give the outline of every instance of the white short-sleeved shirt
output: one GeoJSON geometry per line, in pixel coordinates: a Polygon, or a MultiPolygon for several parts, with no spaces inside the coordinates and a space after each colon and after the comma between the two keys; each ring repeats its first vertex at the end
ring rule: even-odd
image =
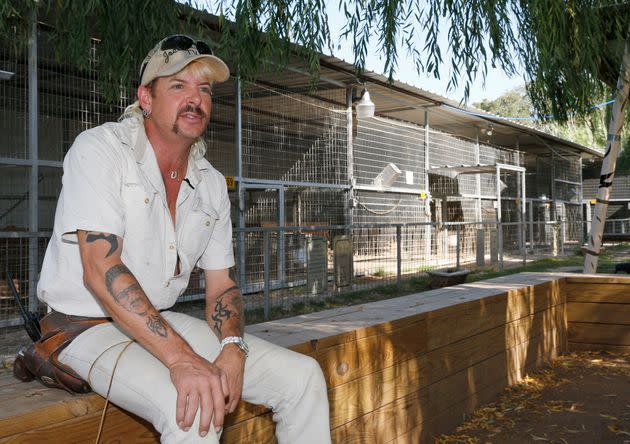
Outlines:
{"type": "Polygon", "coordinates": [[[98,317],[107,315],[83,282],[83,270],[75,230],[95,231],[115,234],[123,239],[122,260],[134,275],[152,303],[159,310],[171,307],[186,288],[194,266],[209,270],[225,269],[234,265],[229,199],[224,177],[204,158],[189,157],[186,181],[182,182],[176,204],[176,227],[174,227],[168,207],[164,185],[153,149],[148,141],[143,125],[130,117],[118,123],[108,123],[84,132],[79,135],[64,159],[63,184],[55,215],[54,231],[45,255],[38,287],[38,298],[57,311],[68,314],[98,317]],[[178,256],[180,261],[180,274],[174,275],[178,256]]]}

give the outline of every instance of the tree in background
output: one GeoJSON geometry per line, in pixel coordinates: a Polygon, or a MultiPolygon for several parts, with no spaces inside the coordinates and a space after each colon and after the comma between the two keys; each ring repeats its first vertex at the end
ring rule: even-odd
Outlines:
{"type": "MultiPolygon", "coordinates": [[[[618,0],[339,0],[338,7],[347,19],[343,35],[352,42],[358,78],[364,67],[370,41],[377,41],[384,63],[384,70],[392,79],[398,67],[399,50],[405,51],[412,58],[415,70],[439,76],[444,63],[448,66],[450,87],[464,83],[464,97],[468,97],[471,82],[478,76],[485,78],[488,66],[499,67],[511,76],[522,72],[535,115],[565,121],[571,116],[584,116],[594,112],[590,106],[614,88],[616,101],[612,109],[594,222],[585,263],[585,271],[595,271],[608,198],[614,176],[630,83],[630,51],[628,44],[630,25],[630,2],[618,0]],[[445,32],[448,40],[448,54],[442,54],[438,38],[445,32]]],[[[283,67],[292,56],[303,60],[316,77],[319,64],[319,54],[331,48],[331,37],[325,0],[219,0],[215,2],[159,0],[1,0],[0,5],[0,39],[17,45],[27,41],[34,18],[53,24],[53,42],[64,59],[87,67],[92,35],[100,39],[97,51],[102,89],[114,101],[119,85],[128,81],[137,61],[149,50],[152,43],[165,35],[180,31],[198,34],[216,33],[218,53],[230,61],[243,78],[255,78],[262,67],[283,67]],[[208,19],[207,13],[218,15],[217,19],[208,19]]]]}
{"type": "MultiPolygon", "coordinates": [[[[506,92],[494,100],[484,99],[480,102],[474,103],[473,106],[490,113],[506,118],[517,118],[519,123],[603,152],[606,144],[607,129],[606,125],[610,115],[610,106],[604,106],[594,109],[591,114],[579,116],[569,116],[565,122],[558,122],[552,119],[542,120],[537,117],[525,86],[523,85],[506,92]]],[[[622,134],[622,153],[619,161],[618,172],[630,173],[630,162],[630,152],[624,148],[630,144],[629,131],[627,127],[622,134]]],[[[599,104],[609,101],[607,97],[598,98],[599,104]]]]}
{"type": "MultiPolygon", "coordinates": [[[[448,69],[447,83],[452,86],[463,84],[466,98],[471,82],[479,76],[485,78],[488,66],[501,68],[509,75],[523,75],[535,112],[540,116],[553,115],[561,121],[574,114],[589,114],[595,98],[604,97],[615,85],[630,21],[630,3],[618,0],[494,0],[340,0],[331,6],[345,16],[344,37],[351,43],[359,76],[364,67],[370,42],[377,41],[386,74],[393,78],[398,67],[400,51],[411,56],[415,70],[439,77],[448,69]],[[445,55],[438,44],[442,35],[447,35],[448,49],[445,55]]],[[[0,38],[14,45],[25,44],[30,34],[30,21],[33,17],[52,26],[52,39],[60,58],[88,68],[92,36],[98,38],[97,53],[103,85],[125,82],[135,73],[137,63],[158,39],[169,33],[180,32],[214,36],[217,52],[236,66],[243,77],[255,78],[261,69],[282,67],[291,57],[304,60],[316,77],[321,53],[332,53],[332,42],[341,38],[330,34],[326,0],[114,0],[2,0],[0,4],[0,38]]]]}

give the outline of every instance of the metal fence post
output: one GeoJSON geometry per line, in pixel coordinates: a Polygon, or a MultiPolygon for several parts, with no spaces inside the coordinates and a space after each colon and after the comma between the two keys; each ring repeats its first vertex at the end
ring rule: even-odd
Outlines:
{"type": "Polygon", "coordinates": [[[566,241],[567,234],[565,230],[566,230],[567,226],[566,225],[566,220],[564,217],[560,219],[560,254],[564,256],[564,244],[566,241]]]}
{"type": "Polygon", "coordinates": [[[498,231],[498,239],[499,267],[500,271],[504,271],[504,253],[503,248],[504,250],[503,241],[503,229],[502,224],[500,221],[497,225],[498,231]]]}
{"type": "Polygon", "coordinates": [[[402,263],[402,259],[401,254],[402,250],[401,243],[401,225],[396,225],[396,233],[397,255],[397,287],[399,291],[401,290],[402,282],[401,283],[402,263]]]}
{"type": "Polygon", "coordinates": [[[456,229],[456,268],[459,269],[460,267],[460,259],[461,251],[460,253],[461,247],[461,239],[460,241],[461,233],[461,226],[457,224],[456,229]]]}
{"type": "Polygon", "coordinates": [[[39,262],[38,232],[39,228],[39,192],[38,115],[39,111],[38,96],[37,22],[37,11],[34,7],[31,18],[31,32],[28,49],[28,132],[29,160],[31,161],[28,204],[29,208],[29,230],[33,236],[29,238],[28,279],[28,293],[29,301],[28,306],[30,311],[37,311],[38,305],[38,300],[36,291],[38,278],[39,262]]]}
{"type": "Polygon", "coordinates": [[[268,320],[270,315],[270,248],[269,231],[264,231],[263,238],[263,250],[264,284],[264,320],[268,320]]]}

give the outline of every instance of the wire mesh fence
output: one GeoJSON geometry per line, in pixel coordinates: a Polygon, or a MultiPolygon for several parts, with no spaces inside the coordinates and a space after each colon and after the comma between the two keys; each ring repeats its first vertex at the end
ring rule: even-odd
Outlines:
{"type": "MultiPolygon", "coordinates": [[[[587,223],[570,221],[552,222],[529,221],[524,223],[475,222],[387,224],[369,224],[278,227],[251,227],[235,230],[234,239],[239,280],[246,310],[258,311],[258,318],[268,318],[272,310],[285,309],[304,302],[401,283],[405,279],[421,276],[432,270],[489,266],[500,268],[522,263],[527,259],[573,254],[583,245],[587,231],[587,223]]],[[[50,233],[4,232],[0,238],[0,355],[12,355],[29,340],[22,330],[19,311],[7,282],[7,272],[10,272],[24,304],[32,310],[42,313],[47,309],[33,297],[36,284],[29,276],[37,276],[29,269],[34,265],[39,269],[50,233]]],[[[202,270],[194,270],[189,287],[180,299],[182,310],[196,310],[184,306],[189,303],[198,305],[197,315],[202,316],[205,284],[202,270]]],[[[611,230],[630,230],[630,219],[609,221],[611,230]]]]}

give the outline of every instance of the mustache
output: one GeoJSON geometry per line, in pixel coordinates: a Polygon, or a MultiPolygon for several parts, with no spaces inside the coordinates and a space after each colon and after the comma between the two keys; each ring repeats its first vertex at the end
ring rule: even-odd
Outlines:
{"type": "Polygon", "coordinates": [[[206,118],[207,116],[205,112],[200,108],[200,107],[189,104],[179,110],[177,115],[179,116],[184,113],[194,113],[198,115],[202,118],[206,118]]]}

